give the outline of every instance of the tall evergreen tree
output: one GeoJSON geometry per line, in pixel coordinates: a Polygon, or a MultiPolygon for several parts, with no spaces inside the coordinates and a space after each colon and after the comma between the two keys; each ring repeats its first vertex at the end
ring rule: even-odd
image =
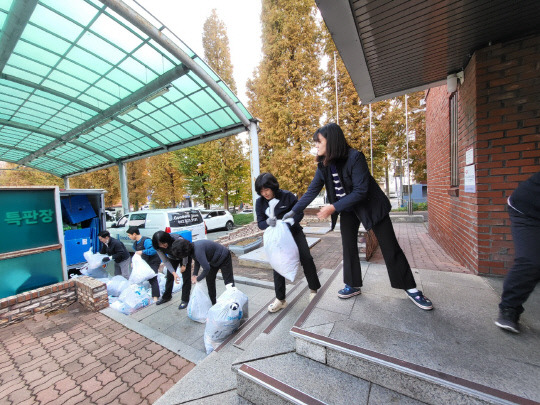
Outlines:
{"type": "Polygon", "coordinates": [[[261,118],[259,140],[261,171],[270,171],[277,177],[282,187],[297,194],[305,191],[314,173],[311,136],[318,126],[322,110],[322,104],[319,94],[323,73],[319,66],[319,61],[321,54],[320,28],[315,17],[314,2],[310,0],[262,0],[262,10],[261,14],[263,58],[257,69],[253,80],[248,81],[249,107],[256,117],[261,118]]]}
{"type": "MultiPolygon", "coordinates": [[[[237,196],[246,194],[246,191],[250,190],[249,171],[246,171],[246,166],[249,167],[249,161],[243,152],[244,146],[240,136],[231,136],[201,145],[194,148],[202,148],[200,155],[203,161],[201,162],[207,173],[207,184],[204,190],[204,200],[206,205],[212,202],[220,202],[227,210],[229,207],[230,194],[233,193],[237,196]]],[[[236,84],[233,77],[233,68],[230,56],[229,43],[224,23],[219,19],[214,9],[203,25],[203,43],[205,58],[210,67],[228,84],[232,91],[236,93],[236,84]]],[[[199,179],[199,184],[203,184],[201,176],[197,175],[199,179]]],[[[201,165],[199,165],[197,174],[201,172],[201,165]]]]}

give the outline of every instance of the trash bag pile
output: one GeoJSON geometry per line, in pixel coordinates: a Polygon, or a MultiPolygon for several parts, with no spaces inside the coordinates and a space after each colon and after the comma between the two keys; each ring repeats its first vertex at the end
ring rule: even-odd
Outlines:
{"type": "MultiPolygon", "coordinates": [[[[155,273],[140,255],[133,255],[132,260],[132,269],[129,280],[120,275],[110,276],[105,269],[102,262],[102,259],[109,256],[98,253],[94,254],[91,249],[83,254],[88,263],[80,269],[81,274],[98,279],[106,284],[110,307],[122,313],[128,315],[140,309],[153,303],[151,287],[148,281],[157,275],[155,273]]],[[[161,296],[165,290],[166,278],[166,274],[158,273],[157,276],[161,296]]],[[[180,277],[180,284],[174,283],[173,288],[173,294],[181,290],[182,286],[182,280],[180,277]]],[[[77,277],[75,274],[72,278],[77,277]]]]}

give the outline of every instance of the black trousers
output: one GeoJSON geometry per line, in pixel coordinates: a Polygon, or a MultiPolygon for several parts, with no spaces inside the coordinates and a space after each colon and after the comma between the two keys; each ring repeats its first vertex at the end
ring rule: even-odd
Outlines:
{"type": "Polygon", "coordinates": [[[508,210],[511,222],[511,231],[514,243],[515,253],[514,263],[511,269],[506,276],[504,281],[501,301],[499,305],[501,309],[511,308],[516,310],[518,314],[522,313],[524,309],[522,304],[526,301],[540,280],[540,220],[525,216],[512,208],[508,206],[508,210]]]}
{"type": "Polygon", "coordinates": [[[223,261],[219,267],[211,267],[209,273],[205,276],[209,296],[213,306],[216,302],[216,279],[218,271],[221,269],[223,280],[225,285],[230,284],[234,285],[233,269],[232,264],[231,254],[229,251],[227,258],[223,261]]]}
{"type": "MultiPolygon", "coordinates": [[[[294,228],[290,228],[293,237],[299,251],[300,262],[303,268],[308,285],[311,290],[318,290],[321,286],[317,273],[316,267],[305,236],[301,228],[298,230],[294,228]]],[[[284,300],[286,296],[286,279],[274,270],[273,272],[276,298],[280,300],[284,300]]]]}
{"type": "MultiPolygon", "coordinates": [[[[185,302],[189,301],[191,286],[191,260],[186,267],[186,270],[182,273],[180,273],[183,282],[181,300],[185,302]]],[[[166,300],[170,300],[172,297],[172,292],[174,284],[174,276],[167,269],[166,274],[166,281],[165,290],[163,294],[162,299],[166,300]]],[[[181,261],[177,260],[169,259],[173,267],[177,269],[181,261]]]]}
{"type": "MultiPolygon", "coordinates": [[[[387,215],[384,219],[377,224],[373,226],[372,230],[377,238],[387,269],[390,280],[391,286],[398,289],[408,289],[415,288],[416,284],[409,264],[397,240],[389,215],[387,215]]],[[[342,238],[343,256],[343,280],[345,284],[354,287],[361,287],[363,284],[359,257],[358,244],[358,233],[360,221],[354,212],[342,212],[340,215],[340,225],[342,238]]]]}

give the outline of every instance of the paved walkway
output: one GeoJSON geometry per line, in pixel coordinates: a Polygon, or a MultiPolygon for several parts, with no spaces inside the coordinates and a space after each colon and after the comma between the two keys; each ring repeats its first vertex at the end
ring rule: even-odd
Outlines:
{"type": "MultiPolygon", "coordinates": [[[[442,249],[428,233],[427,222],[422,223],[395,223],[393,224],[397,239],[408,260],[411,267],[418,269],[426,269],[455,272],[460,273],[473,273],[458,263],[442,249]]],[[[369,262],[376,264],[384,264],[384,260],[379,247],[372,257],[369,262]]]]}
{"type": "Polygon", "coordinates": [[[64,311],[47,315],[38,315],[21,323],[0,329],[0,404],[56,404],[60,405],[77,404],[151,404],[193,368],[193,364],[150,340],[143,337],[102,314],[87,311],[76,302],[64,311]]]}
{"type": "MultiPolygon", "coordinates": [[[[194,367],[192,363],[102,314],[85,311],[78,303],[65,310],[47,315],[38,315],[30,320],[0,329],[0,404],[151,404],[194,367]]],[[[424,224],[402,223],[394,225],[398,239],[413,268],[458,272],[468,272],[447,255],[428,234],[424,224]]],[[[311,251],[318,269],[333,269],[342,261],[341,237],[339,232],[331,232],[324,235],[316,235],[322,239],[311,251]]],[[[234,275],[269,281],[273,280],[272,270],[240,267],[237,258],[233,254],[234,275]]],[[[382,263],[379,249],[374,255],[370,263],[382,263]]],[[[299,272],[297,281],[304,276],[299,272]]]]}

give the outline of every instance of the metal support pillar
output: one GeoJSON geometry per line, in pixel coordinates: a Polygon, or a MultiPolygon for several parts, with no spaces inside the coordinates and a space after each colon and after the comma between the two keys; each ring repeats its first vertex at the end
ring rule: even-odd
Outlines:
{"type": "Polygon", "coordinates": [[[70,184],[70,179],[67,177],[65,177],[64,180],[64,187],[66,190],[70,188],[69,182],[70,184]]]}
{"type": "Polygon", "coordinates": [[[250,150],[251,170],[252,199],[253,203],[253,215],[255,222],[257,219],[256,217],[255,206],[258,195],[255,190],[255,179],[259,176],[260,172],[259,153],[258,145],[257,122],[252,120],[249,127],[251,152],[250,150]]]}
{"type": "Polygon", "coordinates": [[[119,172],[120,188],[122,204],[123,214],[128,214],[130,205],[129,202],[128,187],[127,180],[127,176],[126,172],[125,163],[118,163],[119,172]]]}

